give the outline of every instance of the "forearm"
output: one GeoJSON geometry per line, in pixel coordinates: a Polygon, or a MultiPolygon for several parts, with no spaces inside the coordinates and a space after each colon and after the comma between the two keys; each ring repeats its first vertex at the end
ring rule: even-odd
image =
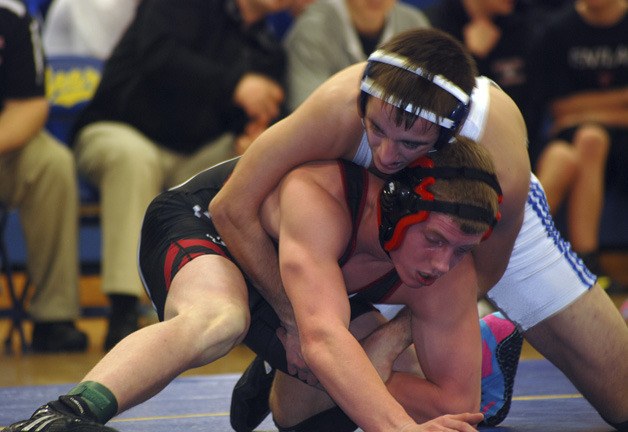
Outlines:
{"type": "Polygon", "coordinates": [[[413,355],[406,353],[408,346],[412,344],[412,339],[410,311],[405,307],[393,320],[377,329],[361,342],[369,358],[386,384],[389,391],[418,424],[444,414],[478,410],[471,402],[474,397],[466,397],[456,392],[450,392],[425,379],[414,350],[414,346],[409,347],[413,355]]]}
{"type": "Polygon", "coordinates": [[[20,148],[33,138],[44,126],[47,117],[48,109],[48,102],[43,98],[35,98],[21,101],[7,101],[3,110],[0,114],[0,155],[20,148]]]}
{"type": "Polygon", "coordinates": [[[400,404],[393,398],[357,341],[348,332],[343,336],[337,334],[327,337],[323,337],[317,342],[307,338],[302,348],[306,361],[316,375],[327,392],[346,413],[365,431],[394,431],[401,430],[403,426],[414,422],[400,404]]]}
{"type": "Polygon", "coordinates": [[[583,92],[561,98],[553,101],[551,105],[552,115],[558,118],[583,112],[595,111],[600,110],[628,109],[628,87],[626,88],[616,89],[601,91],[595,91],[583,92]]]}
{"type": "MultiPolygon", "coordinates": [[[[387,381],[390,377],[396,362],[400,361],[400,357],[412,343],[410,324],[410,313],[408,309],[404,307],[394,319],[382,325],[360,341],[364,349],[370,360],[378,372],[383,381],[387,381]]],[[[416,356],[414,358],[416,364],[416,356]]]]}
{"type": "Polygon", "coordinates": [[[468,412],[477,412],[479,408],[479,395],[462,392],[448,391],[415,374],[403,372],[393,372],[386,384],[388,390],[417,423],[423,423],[441,415],[468,412]]]}
{"type": "Polygon", "coordinates": [[[223,238],[228,239],[227,243],[231,254],[235,257],[238,264],[259,292],[274,309],[286,330],[291,331],[295,330],[295,320],[291,304],[285,292],[280,275],[277,251],[274,245],[257,220],[252,221],[244,226],[236,226],[229,220],[223,219],[219,225],[215,219],[216,225],[223,238]]]}
{"type": "Polygon", "coordinates": [[[563,129],[581,125],[587,123],[597,123],[609,127],[628,128],[628,106],[624,106],[626,107],[590,109],[555,118],[552,127],[552,131],[557,132],[563,129]]]}

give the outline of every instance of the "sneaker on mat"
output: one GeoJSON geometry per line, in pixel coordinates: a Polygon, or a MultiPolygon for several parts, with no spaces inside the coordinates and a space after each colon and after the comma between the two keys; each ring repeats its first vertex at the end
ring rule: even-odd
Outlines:
{"type": "Polygon", "coordinates": [[[512,399],[514,382],[523,343],[523,337],[512,322],[508,321],[499,311],[484,317],[480,321],[482,340],[482,356],[481,411],[485,416],[481,425],[495,426],[503,421],[509,411],[512,399]]]}
{"type": "Polygon", "coordinates": [[[76,409],[80,412],[86,409],[81,403],[71,396],[61,396],[58,400],[50,402],[36,410],[30,419],[17,422],[12,424],[4,429],[3,432],[113,432],[118,432],[117,430],[95,422],[86,414],[81,415],[76,413],[76,409]]]}
{"type": "Polygon", "coordinates": [[[269,397],[271,388],[275,373],[274,369],[260,357],[256,357],[253,361],[247,368],[235,385],[232,395],[230,410],[230,422],[233,429],[237,432],[250,432],[262,422],[270,412],[269,403],[269,397]]]}

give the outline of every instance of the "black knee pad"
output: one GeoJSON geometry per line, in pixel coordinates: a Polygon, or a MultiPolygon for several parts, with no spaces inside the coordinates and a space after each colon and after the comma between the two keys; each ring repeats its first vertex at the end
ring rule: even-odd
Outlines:
{"type": "Polygon", "coordinates": [[[318,432],[322,431],[331,432],[354,432],[358,427],[339,407],[335,407],[315,415],[294,426],[288,427],[283,427],[274,422],[280,432],[318,432]]]}
{"type": "Polygon", "coordinates": [[[350,299],[351,315],[350,320],[352,321],[362,315],[373,311],[377,311],[377,308],[370,302],[352,297],[350,299]]]}

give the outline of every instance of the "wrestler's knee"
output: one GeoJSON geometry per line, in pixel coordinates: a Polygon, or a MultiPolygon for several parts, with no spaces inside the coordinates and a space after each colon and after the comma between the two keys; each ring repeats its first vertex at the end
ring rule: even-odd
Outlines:
{"type": "Polygon", "coordinates": [[[221,344],[225,346],[225,354],[235,346],[241,343],[246,335],[250,324],[250,314],[247,305],[237,302],[227,302],[220,306],[220,312],[215,315],[204,328],[202,338],[212,340],[218,337],[221,344]]]}
{"type": "Polygon", "coordinates": [[[178,315],[175,319],[181,331],[181,335],[186,334],[195,348],[197,365],[202,365],[228,354],[235,346],[241,343],[247,333],[250,321],[248,308],[237,302],[231,302],[225,301],[208,308],[201,305],[189,309],[178,315]]]}

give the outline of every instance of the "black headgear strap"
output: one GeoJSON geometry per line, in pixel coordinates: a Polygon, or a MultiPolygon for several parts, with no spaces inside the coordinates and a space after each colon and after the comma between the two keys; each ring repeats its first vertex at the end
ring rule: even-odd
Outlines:
{"type": "Polygon", "coordinates": [[[496,176],[478,169],[463,167],[424,167],[419,165],[412,168],[408,168],[393,176],[384,186],[380,194],[379,209],[379,234],[381,246],[387,251],[393,250],[399,246],[408,226],[424,221],[432,211],[442,213],[455,215],[463,219],[486,223],[490,227],[484,238],[487,238],[500,218],[500,213],[495,214],[487,209],[474,205],[435,200],[432,193],[428,191],[427,187],[434,183],[436,178],[441,179],[448,179],[461,178],[480,181],[490,186],[497,193],[499,203],[502,199],[502,192],[496,176]],[[408,185],[418,185],[414,188],[408,185]]]}

